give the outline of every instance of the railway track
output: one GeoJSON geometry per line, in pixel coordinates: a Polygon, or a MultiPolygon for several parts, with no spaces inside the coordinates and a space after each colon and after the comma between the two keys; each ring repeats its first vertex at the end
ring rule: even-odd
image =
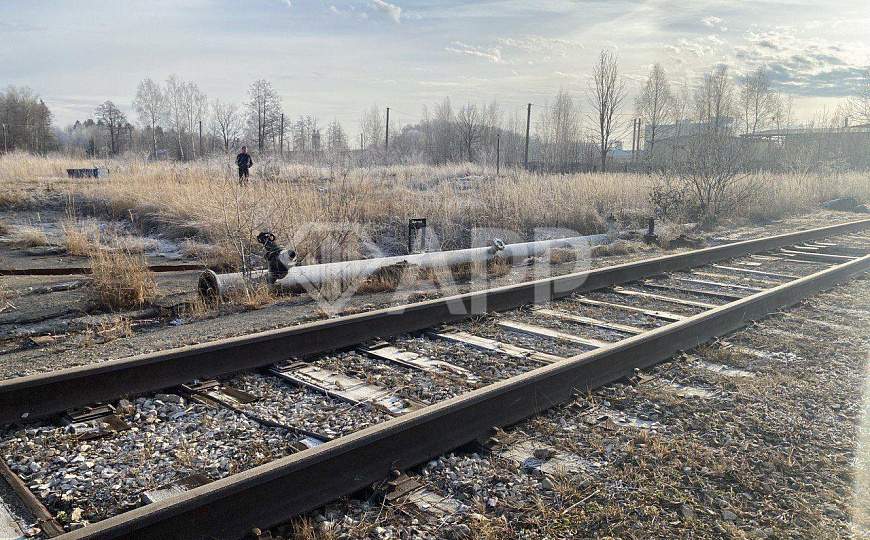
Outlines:
{"type": "MultiPolygon", "coordinates": [[[[9,429],[0,446],[6,457],[65,432],[42,464],[31,458],[9,460],[10,472],[31,489],[50,515],[72,506],[72,477],[59,487],[33,479],[70,475],[68,462],[99,445],[117,451],[116,461],[100,465],[98,484],[113,493],[91,504],[100,521],[62,535],[64,539],[242,538],[255,527],[268,527],[390,477],[392,499],[428,512],[449,512],[452,503],[414,483],[403,472],[472,441],[489,439],[497,428],[505,427],[726,333],[870,269],[870,220],[738,243],[368,313],[62,371],[0,382],[0,419],[5,423],[35,422],[22,431],[9,429]],[[176,456],[149,473],[165,481],[128,482],[143,475],[142,471],[118,471],[123,458],[144,450],[125,447],[131,432],[187,439],[197,450],[189,461],[176,456]],[[222,446],[214,440],[235,434],[256,449],[234,454],[232,439],[222,446]],[[483,305],[490,314],[470,319],[471,307],[483,305]]],[[[521,459],[535,453],[526,440],[492,450],[507,459],[521,459]]],[[[45,518],[47,536],[59,533],[58,522],[45,518]]],[[[565,454],[552,461],[570,464],[572,456],[565,454]]],[[[685,387],[680,392],[702,394],[704,389],[685,387]]],[[[639,419],[615,416],[617,421],[631,424],[639,419]]],[[[540,458],[542,469],[554,457],[540,458]]]]}

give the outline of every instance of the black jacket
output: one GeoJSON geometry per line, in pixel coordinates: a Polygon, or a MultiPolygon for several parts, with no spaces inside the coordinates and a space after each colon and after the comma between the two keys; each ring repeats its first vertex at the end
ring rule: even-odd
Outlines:
{"type": "Polygon", "coordinates": [[[253,161],[251,157],[248,153],[242,152],[237,155],[236,162],[239,168],[243,168],[245,169],[249,168],[253,165],[253,161]]]}

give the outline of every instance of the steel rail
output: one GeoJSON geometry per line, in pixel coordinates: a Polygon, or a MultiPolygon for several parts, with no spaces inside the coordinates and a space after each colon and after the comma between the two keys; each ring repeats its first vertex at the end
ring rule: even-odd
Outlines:
{"type": "Polygon", "coordinates": [[[393,470],[404,470],[493,432],[491,428],[511,425],[581,394],[664,360],[682,350],[690,349],[844,281],[854,275],[870,270],[870,255],[845,263],[604,347],[557,362],[376,425],[325,444],[215,482],[162,502],[142,507],[62,536],[62,540],[240,539],[254,527],[270,527],[383,479],[393,470]]]}
{"type": "MultiPolygon", "coordinates": [[[[0,276],[55,276],[78,275],[87,275],[92,273],[92,267],[74,266],[68,267],[40,268],[0,268],[0,276]]],[[[149,265],[148,269],[153,272],[157,273],[180,272],[184,271],[201,270],[207,267],[203,265],[194,263],[181,263],[177,264],[159,264],[149,265]]]]}
{"type": "Polygon", "coordinates": [[[358,344],[368,340],[421,330],[441,324],[455,322],[486,311],[504,311],[614,285],[794,244],[870,228],[870,219],[740,242],[619,265],[389,308],[173,349],[40,374],[0,381],[0,423],[31,420],[92,403],[175,386],[196,379],[211,378],[358,344]]]}

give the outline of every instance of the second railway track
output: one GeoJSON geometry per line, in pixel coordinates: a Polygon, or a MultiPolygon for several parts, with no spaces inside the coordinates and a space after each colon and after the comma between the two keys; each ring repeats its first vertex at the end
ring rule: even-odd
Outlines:
{"type": "MultiPolygon", "coordinates": [[[[165,483],[185,484],[186,491],[163,499],[153,485],[121,482],[115,499],[139,495],[149,503],[129,510],[130,502],[102,509],[105,519],[61,536],[69,539],[242,538],[254,527],[267,528],[475,440],[596,387],[606,384],[726,333],[870,269],[868,220],[721,246],[575,274],[351,316],[185,348],[0,382],[0,420],[6,423],[34,422],[20,440],[46,436],[61,416],[78,431],[82,445],[124,437],[129,424],[154,425],[158,413],[139,410],[148,399],[119,403],[119,398],[162,391],[160,402],[193,404],[205,410],[199,422],[226,423],[223,433],[254,432],[260,445],[277,459],[238,472],[222,465],[191,476],[165,470],[165,483]],[[469,321],[471,307],[484,302],[489,315],[469,321]]],[[[48,482],[36,489],[49,514],[70,506],[48,482]]],[[[179,436],[198,431],[181,407],[170,417],[179,436]]],[[[33,473],[23,461],[10,466],[32,490],[33,473]]],[[[54,461],[33,466],[61,472],[67,457],[59,450],[54,461]]],[[[102,484],[114,490],[115,477],[102,484]]],[[[177,469],[197,469],[189,463],[177,469]]]]}

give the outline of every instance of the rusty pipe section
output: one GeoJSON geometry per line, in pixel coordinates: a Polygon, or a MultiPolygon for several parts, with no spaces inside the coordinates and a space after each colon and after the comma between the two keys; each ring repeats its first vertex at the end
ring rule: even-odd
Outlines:
{"type": "Polygon", "coordinates": [[[399,265],[412,266],[422,269],[436,269],[472,263],[482,263],[497,259],[516,264],[535,257],[539,257],[554,249],[590,250],[591,246],[599,244],[607,237],[603,234],[510,244],[506,244],[500,239],[494,239],[489,246],[456,250],[433,252],[301,266],[291,266],[285,277],[275,280],[266,269],[244,273],[218,274],[212,271],[205,271],[199,279],[199,292],[204,295],[226,296],[243,289],[250,284],[267,283],[287,292],[305,292],[309,290],[318,289],[328,282],[350,282],[368,278],[383,269],[399,265]]]}

